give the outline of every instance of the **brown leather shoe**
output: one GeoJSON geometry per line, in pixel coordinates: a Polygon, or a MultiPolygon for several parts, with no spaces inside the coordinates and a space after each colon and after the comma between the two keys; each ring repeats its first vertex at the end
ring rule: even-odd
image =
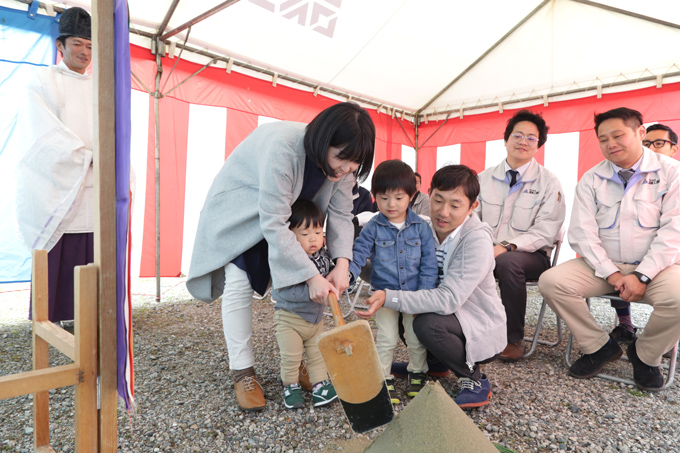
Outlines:
{"type": "Polygon", "coordinates": [[[516,361],[524,357],[524,343],[521,339],[518,343],[508,343],[506,347],[501,354],[499,358],[504,361],[516,361]]]}
{"type": "Polygon", "coordinates": [[[305,362],[301,361],[299,372],[299,379],[298,381],[302,389],[309,392],[313,392],[313,385],[310,380],[307,367],[305,362]]]}
{"type": "Polygon", "coordinates": [[[235,383],[234,387],[238,404],[241,409],[247,411],[258,411],[264,409],[266,405],[266,403],[263,391],[255,376],[247,376],[235,383]]]}

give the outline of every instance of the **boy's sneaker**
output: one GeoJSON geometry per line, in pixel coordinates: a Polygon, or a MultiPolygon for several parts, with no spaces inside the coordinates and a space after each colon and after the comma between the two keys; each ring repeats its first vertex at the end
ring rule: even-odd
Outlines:
{"type": "Polygon", "coordinates": [[[313,407],[318,407],[326,405],[336,400],[338,397],[335,390],[333,385],[329,380],[325,380],[318,383],[314,386],[312,394],[313,402],[313,407]]]}
{"type": "Polygon", "coordinates": [[[459,407],[464,408],[469,408],[480,407],[488,404],[491,397],[491,386],[490,382],[485,374],[481,374],[479,382],[469,378],[460,378],[459,382],[461,386],[461,390],[458,395],[454,400],[459,407]]]}
{"type": "Polygon", "coordinates": [[[393,379],[387,379],[385,380],[387,388],[392,404],[398,404],[401,402],[396,392],[395,384],[395,380],[393,379]]]}
{"type": "Polygon", "coordinates": [[[302,394],[302,389],[298,383],[295,383],[284,387],[284,404],[286,408],[291,409],[298,409],[304,407],[304,400],[302,394]]]}
{"type": "MultiPolygon", "coordinates": [[[[445,365],[436,359],[431,360],[428,358],[427,362],[429,369],[426,375],[436,378],[445,378],[451,373],[445,365]]],[[[409,362],[392,362],[391,373],[396,378],[407,378],[409,373],[407,367],[409,362]]]]}
{"type": "Polygon", "coordinates": [[[408,373],[409,386],[407,394],[410,397],[415,397],[424,386],[426,382],[426,373],[408,373]]]}

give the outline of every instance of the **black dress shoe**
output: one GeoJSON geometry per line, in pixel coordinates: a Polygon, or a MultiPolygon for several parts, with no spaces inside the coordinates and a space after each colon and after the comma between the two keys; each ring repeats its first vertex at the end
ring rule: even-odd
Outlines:
{"type": "Polygon", "coordinates": [[[634,341],[637,338],[636,333],[637,328],[632,331],[629,330],[622,325],[618,325],[610,332],[610,336],[616,341],[621,344],[627,345],[634,341]]]}
{"type": "Polygon", "coordinates": [[[598,374],[602,368],[606,363],[616,361],[621,357],[623,352],[617,343],[610,337],[607,343],[597,351],[591,354],[584,354],[569,368],[569,374],[575,378],[584,379],[591,378],[598,374]]]}
{"type": "Polygon", "coordinates": [[[636,340],[627,347],[627,356],[633,366],[633,374],[636,385],[641,389],[651,391],[657,391],[662,390],[665,382],[658,366],[656,367],[650,366],[641,361],[636,352],[636,340]]]}

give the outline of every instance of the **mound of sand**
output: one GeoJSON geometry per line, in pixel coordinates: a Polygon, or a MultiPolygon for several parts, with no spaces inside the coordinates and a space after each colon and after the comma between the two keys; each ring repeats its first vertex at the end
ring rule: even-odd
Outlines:
{"type": "Polygon", "coordinates": [[[365,451],[373,453],[393,453],[401,451],[432,451],[468,453],[498,453],[497,449],[482,433],[473,422],[455,403],[438,382],[429,382],[402,412],[398,414],[379,436],[373,441],[365,451]]]}

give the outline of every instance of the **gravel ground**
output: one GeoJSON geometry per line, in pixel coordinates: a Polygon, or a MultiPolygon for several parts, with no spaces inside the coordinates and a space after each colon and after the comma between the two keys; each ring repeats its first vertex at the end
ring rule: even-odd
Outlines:
{"type": "MultiPolygon", "coordinates": [[[[258,372],[268,400],[267,410],[257,413],[243,413],[236,405],[221,326],[220,303],[206,304],[192,300],[181,279],[163,279],[163,302],[154,303],[155,282],[150,279],[133,280],[133,311],[137,412],[130,417],[124,409],[119,410],[119,452],[207,452],[240,451],[266,452],[361,451],[381,429],[362,436],[351,432],[339,404],[313,409],[310,405],[299,411],[286,410],[281,403],[281,388],[278,375],[278,351],[273,329],[273,308],[268,298],[254,303],[254,345],[258,372]]],[[[492,440],[520,452],[566,451],[597,452],[680,452],[680,386],[677,382],[667,391],[656,393],[640,391],[635,387],[598,379],[583,381],[567,377],[564,359],[566,339],[557,347],[540,346],[531,358],[512,364],[494,362],[484,367],[493,384],[493,402],[485,408],[467,411],[475,424],[492,440]]],[[[31,370],[30,323],[25,319],[28,309],[27,284],[0,285],[0,376],[31,370]]],[[[32,407],[30,395],[0,401],[0,451],[32,452],[32,407]]],[[[52,446],[59,452],[72,452],[74,436],[73,419],[74,393],[71,387],[50,392],[50,421],[52,446]]],[[[613,311],[605,301],[596,301],[593,309],[601,323],[612,324],[613,311]]],[[[529,297],[528,325],[534,325],[541,299],[535,290],[529,297]]],[[[633,374],[629,363],[621,361],[608,370],[629,377],[633,374]]],[[[447,392],[454,394],[459,389],[454,378],[439,380],[447,392]]],[[[646,307],[635,305],[634,316],[640,324],[649,313],[646,307]]],[[[555,337],[554,315],[550,314],[545,324],[546,336],[555,337]]],[[[55,365],[67,363],[67,358],[52,350],[51,363],[55,365]]],[[[396,354],[403,359],[405,352],[401,347],[396,354]]],[[[398,381],[401,390],[405,392],[405,381],[398,381]]],[[[327,328],[332,327],[330,318],[326,320],[327,328]]]]}

